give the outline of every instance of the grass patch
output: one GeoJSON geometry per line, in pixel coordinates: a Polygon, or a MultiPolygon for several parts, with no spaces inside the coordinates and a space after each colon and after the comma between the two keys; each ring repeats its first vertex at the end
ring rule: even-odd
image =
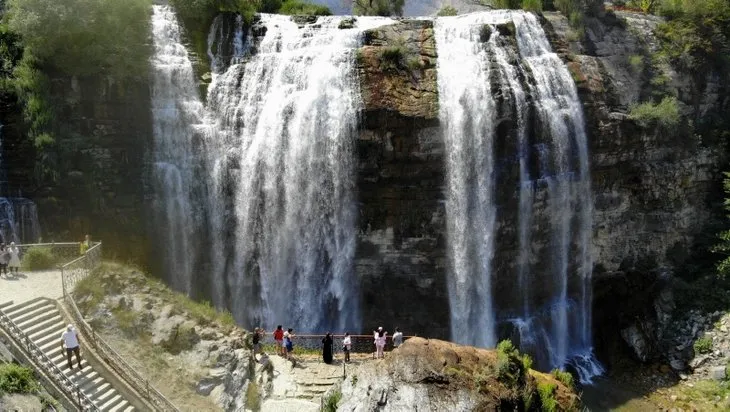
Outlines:
{"type": "Polygon", "coordinates": [[[54,255],[50,247],[35,246],[28,249],[25,253],[22,260],[22,266],[24,270],[31,271],[45,270],[52,269],[58,260],[54,255]]]}
{"type": "Polygon", "coordinates": [[[257,384],[252,380],[248,384],[245,395],[245,403],[246,409],[252,411],[257,412],[261,410],[261,400],[260,391],[257,384]]]}
{"type": "Polygon", "coordinates": [[[571,389],[575,389],[574,383],[574,379],[572,375],[568,372],[558,369],[554,369],[550,372],[556,379],[562,383],[567,387],[571,389]]]}
{"type": "Polygon", "coordinates": [[[555,396],[555,392],[557,387],[554,383],[544,382],[540,382],[537,387],[540,400],[542,408],[541,410],[545,412],[552,412],[557,411],[558,404],[557,400],[555,396]]]}
{"type": "Polygon", "coordinates": [[[33,374],[33,369],[13,363],[8,363],[0,365],[0,393],[17,393],[24,394],[37,392],[40,388],[33,374]]]}
{"type": "Polygon", "coordinates": [[[106,295],[106,292],[99,278],[95,276],[87,276],[87,277],[77,282],[73,294],[74,294],[74,298],[81,311],[87,312],[101,303],[106,295]]]}
{"type": "Polygon", "coordinates": [[[699,338],[694,342],[693,347],[695,352],[701,354],[706,354],[712,352],[713,346],[713,342],[711,337],[706,337],[702,336],[704,337],[699,338]]]}
{"type": "Polygon", "coordinates": [[[337,407],[342,398],[342,392],[338,389],[330,393],[324,401],[324,405],[323,410],[325,412],[337,412],[337,407]]]}

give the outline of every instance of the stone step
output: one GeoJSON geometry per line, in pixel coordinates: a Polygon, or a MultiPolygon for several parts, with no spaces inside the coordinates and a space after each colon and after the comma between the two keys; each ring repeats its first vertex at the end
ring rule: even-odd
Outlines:
{"type": "Polygon", "coordinates": [[[111,409],[115,406],[120,403],[124,400],[121,395],[117,394],[114,394],[116,395],[112,397],[104,403],[102,404],[98,404],[100,409],[103,411],[107,411],[111,409]]]}
{"type": "Polygon", "coordinates": [[[123,399],[120,403],[109,410],[110,412],[127,411],[131,411],[135,409],[130,405],[128,401],[123,399]]]}
{"type": "Polygon", "coordinates": [[[13,319],[18,317],[27,312],[32,311],[40,307],[47,306],[49,302],[45,299],[36,299],[17,305],[12,306],[3,310],[7,316],[13,319]]]}
{"type": "Polygon", "coordinates": [[[60,340],[60,334],[63,330],[63,319],[59,316],[61,315],[57,313],[52,316],[34,325],[28,325],[20,328],[31,338],[31,340],[35,341],[32,336],[37,332],[46,330],[50,327],[61,328],[55,330],[60,330],[59,335],[60,340]]]}
{"type": "Polygon", "coordinates": [[[11,300],[3,303],[0,303],[0,310],[5,311],[5,309],[14,305],[14,301],[11,300]]]}
{"type": "Polygon", "coordinates": [[[43,320],[42,317],[44,316],[53,315],[53,312],[57,312],[54,306],[50,305],[44,305],[36,308],[30,311],[21,314],[17,314],[17,316],[10,316],[14,323],[20,327],[26,322],[32,319],[40,316],[41,318],[37,320],[43,320]]]}

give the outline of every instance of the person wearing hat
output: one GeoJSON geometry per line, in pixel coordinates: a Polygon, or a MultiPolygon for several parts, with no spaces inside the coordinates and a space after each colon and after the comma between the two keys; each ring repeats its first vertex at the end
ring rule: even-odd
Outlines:
{"type": "Polygon", "coordinates": [[[72,352],[76,355],[77,364],[79,369],[82,369],[80,351],[80,344],[77,332],[72,324],[69,324],[66,329],[62,334],[61,341],[62,351],[64,347],[66,351],[68,365],[69,369],[73,369],[72,358],[72,352]]]}
{"type": "Polygon", "coordinates": [[[20,249],[16,246],[14,242],[11,242],[9,249],[10,256],[10,260],[8,265],[11,273],[19,273],[19,269],[21,264],[20,257],[20,249]]]}
{"type": "Polygon", "coordinates": [[[377,358],[384,358],[384,349],[386,342],[387,336],[387,332],[383,330],[383,326],[380,326],[377,331],[374,331],[374,337],[377,355],[377,358]]]}

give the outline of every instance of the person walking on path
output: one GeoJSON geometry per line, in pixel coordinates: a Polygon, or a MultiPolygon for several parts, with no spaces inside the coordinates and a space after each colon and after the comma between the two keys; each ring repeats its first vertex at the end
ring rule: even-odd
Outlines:
{"type": "Polygon", "coordinates": [[[257,361],[256,356],[259,353],[261,353],[261,337],[262,329],[258,327],[256,327],[253,334],[252,338],[253,348],[253,353],[252,355],[254,359],[254,361],[257,361]]]}
{"type": "Polygon", "coordinates": [[[395,332],[392,337],[394,349],[400,346],[403,342],[403,335],[400,331],[398,327],[395,327],[395,332]]]}
{"type": "Polygon", "coordinates": [[[0,243],[0,273],[3,274],[7,275],[8,273],[7,269],[11,258],[9,250],[3,242],[1,245],[0,243]]]}
{"type": "Polygon", "coordinates": [[[325,364],[331,364],[333,360],[333,348],[334,342],[331,333],[327,333],[323,340],[322,339],[323,349],[322,354],[323,360],[325,364]]]}
{"type": "Polygon", "coordinates": [[[276,350],[277,354],[284,357],[286,356],[285,349],[283,344],[284,336],[284,331],[282,325],[278,325],[276,330],[273,333],[273,337],[275,342],[276,350]]]}
{"type": "Polygon", "coordinates": [[[80,344],[77,332],[72,324],[69,324],[66,330],[62,333],[61,338],[61,343],[62,351],[65,347],[66,352],[68,365],[69,369],[73,369],[72,358],[72,353],[75,354],[79,370],[82,369],[81,359],[80,352],[80,344]]]}
{"type": "Polygon", "coordinates": [[[384,358],[384,349],[387,337],[387,332],[383,330],[382,326],[376,331],[374,331],[374,337],[376,348],[377,358],[384,358]]]}
{"type": "Polygon", "coordinates": [[[11,273],[15,272],[17,274],[19,273],[19,269],[21,264],[20,257],[20,249],[16,246],[14,242],[11,242],[9,249],[10,255],[9,268],[11,273]]]}
{"type": "Polygon", "coordinates": [[[343,341],[343,350],[345,357],[345,362],[348,363],[350,362],[351,340],[351,338],[349,332],[346,332],[343,341]]]}

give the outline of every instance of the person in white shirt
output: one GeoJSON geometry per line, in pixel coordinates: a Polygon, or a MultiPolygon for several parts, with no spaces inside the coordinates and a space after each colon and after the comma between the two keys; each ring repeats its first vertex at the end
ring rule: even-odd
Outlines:
{"type": "Polygon", "coordinates": [[[73,369],[72,358],[72,353],[76,354],[76,358],[79,369],[82,369],[80,351],[80,344],[77,332],[72,324],[69,324],[66,330],[62,333],[61,340],[61,344],[62,350],[65,348],[67,356],[67,360],[69,369],[73,369]]]}
{"type": "Polygon", "coordinates": [[[345,355],[345,362],[350,362],[351,341],[351,338],[349,332],[346,332],[343,341],[343,351],[345,355]]]}
{"type": "Polygon", "coordinates": [[[392,337],[393,342],[393,346],[396,348],[400,346],[403,342],[403,335],[400,331],[398,327],[395,327],[395,332],[392,337]]]}
{"type": "Polygon", "coordinates": [[[20,256],[20,249],[16,246],[14,242],[11,242],[9,248],[10,256],[10,260],[8,265],[10,270],[11,275],[13,273],[18,274],[21,265],[20,256]]]}

